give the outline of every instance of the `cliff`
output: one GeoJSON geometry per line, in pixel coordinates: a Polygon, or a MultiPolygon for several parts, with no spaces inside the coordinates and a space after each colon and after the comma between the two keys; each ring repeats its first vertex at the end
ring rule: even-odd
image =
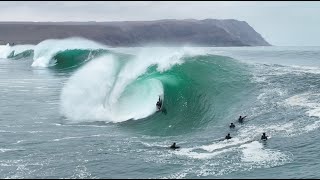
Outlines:
{"type": "Polygon", "coordinates": [[[180,45],[187,44],[197,46],[269,46],[270,44],[246,22],[231,19],[223,20],[209,19],[201,20],[188,19],[184,20],[168,20],[146,21],[100,22],[0,22],[0,44],[12,43],[19,44],[36,44],[46,39],[58,39],[78,36],[93,40],[111,46],[120,46],[124,47],[133,46],[142,46],[151,43],[169,45],[180,45]]]}

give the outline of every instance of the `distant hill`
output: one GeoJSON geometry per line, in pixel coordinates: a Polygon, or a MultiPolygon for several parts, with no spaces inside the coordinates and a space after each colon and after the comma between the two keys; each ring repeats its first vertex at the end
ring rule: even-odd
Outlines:
{"type": "Polygon", "coordinates": [[[169,20],[143,21],[129,21],[107,22],[19,22],[0,22],[0,44],[12,43],[19,44],[36,44],[46,39],[60,39],[70,37],[83,37],[89,39],[111,46],[131,47],[132,46],[142,46],[147,44],[182,45],[187,44],[197,46],[270,46],[270,44],[246,22],[231,19],[221,20],[214,19],[196,20],[192,19],[180,20],[169,20]]]}

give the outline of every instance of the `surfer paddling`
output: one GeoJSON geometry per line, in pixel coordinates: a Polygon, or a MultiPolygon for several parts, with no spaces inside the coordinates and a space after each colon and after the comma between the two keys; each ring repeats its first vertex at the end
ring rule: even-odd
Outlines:
{"type": "Polygon", "coordinates": [[[176,149],[180,148],[178,145],[177,147],[175,142],[169,147],[172,149],[176,149]]]}
{"type": "Polygon", "coordinates": [[[245,117],[240,116],[238,120],[239,123],[243,123],[244,118],[248,116],[243,116],[245,117]]]}
{"type": "Polygon", "coordinates": [[[226,139],[228,139],[226,140],[233,138],[229,135],[231,134],[229,132],[225,138],[226,139]]]}

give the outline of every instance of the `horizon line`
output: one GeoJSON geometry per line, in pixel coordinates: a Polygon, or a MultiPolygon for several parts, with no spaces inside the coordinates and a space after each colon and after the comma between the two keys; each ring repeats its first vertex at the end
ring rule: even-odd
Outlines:
{"type": "Polygon", "coordinates": [[[174,20],[180,21],[185,20],[194,20],[198,21],[211,20],[232,20],[241,21],[243,20],[232,19],[234,18],[220,19],[211,18],[199,19],[191,18],[187,18],[185,19],[163,19],[147,20],[117,20],[101,21],[97,21],[93,20],[83,21],[74,20],[64,21],[29,21],[31,20],[27,21],[11,21],[13,20],[5,21],[0,21],[1,22],[36,22],[34,23],[39,22],[127,22],[144,21],[157,21],[174,20]]]}

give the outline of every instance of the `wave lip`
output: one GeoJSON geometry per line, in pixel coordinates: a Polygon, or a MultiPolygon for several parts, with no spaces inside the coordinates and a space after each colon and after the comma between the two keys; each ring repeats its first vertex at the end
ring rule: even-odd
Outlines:
{"type": "Polygon", "coordinates": [[[85,66],[77,71],[68,81],[63,89],[60,97],[61,99],[61,113],[68,117],[68,118],[80,120],[88,120],[92,119],[94,120],[111,119],[110,114],[110,108],[104,106],[104,101],[106,94],[110,91],[113,82],[115,78],[115,71],[111,67],[115,67],[116,62],[112,56],[105,56],[94,60],[90,62],[85,66]]]}

